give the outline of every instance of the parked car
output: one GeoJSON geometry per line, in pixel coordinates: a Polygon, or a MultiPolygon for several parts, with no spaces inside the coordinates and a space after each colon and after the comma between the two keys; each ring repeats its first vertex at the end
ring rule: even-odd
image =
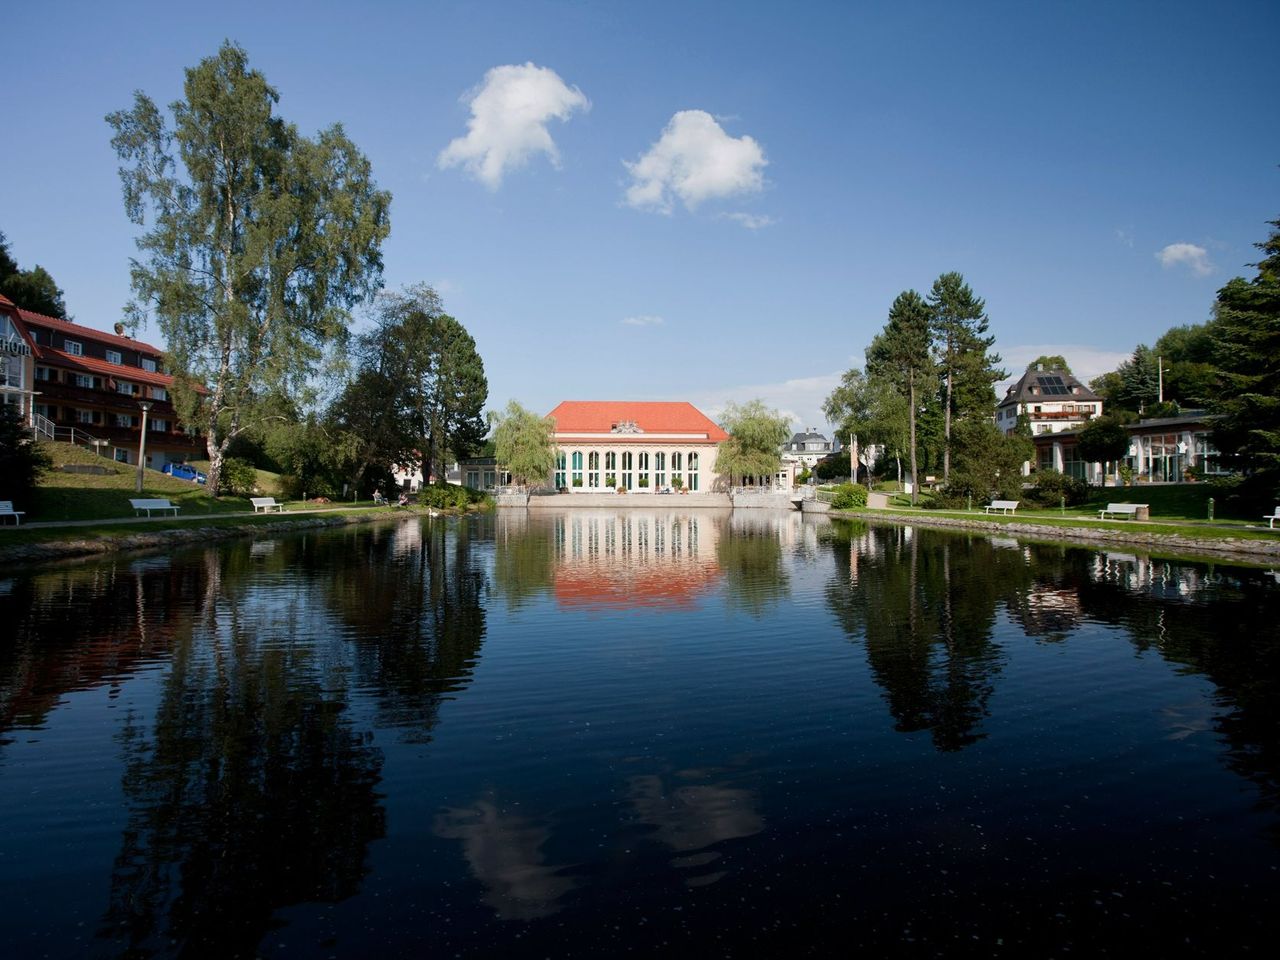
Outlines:
{"type": "Polygon", "coordinates": [[[162,472],[178,479],[190,480],[199,484],[205,484],[207,480],[206,474],[197,470],[189,464],[169,462],[164,465],[162,472]]]}

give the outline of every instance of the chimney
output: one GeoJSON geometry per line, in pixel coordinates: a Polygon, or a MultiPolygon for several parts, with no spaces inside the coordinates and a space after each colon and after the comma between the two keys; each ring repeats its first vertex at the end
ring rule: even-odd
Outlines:
{"type": "Polygon", "coordinates": [[[1043,372],[1044,368],[1043,363],[1037,363],[1036,368],[1037,372],[1043,372]]]}

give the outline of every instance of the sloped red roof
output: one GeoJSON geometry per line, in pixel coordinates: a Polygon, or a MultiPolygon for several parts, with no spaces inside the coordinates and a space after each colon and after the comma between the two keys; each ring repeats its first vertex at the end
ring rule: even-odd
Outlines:
{"type": "Polygon", "coordinates": [[[171,387],[174,377],[157,372],[153,373],[138,367],[110,363],[96,358],[84,356],[76,356],[48,347],[36,345],[34,351],[36,359],[43,362],[56,364],[61,367],[84,371],[122,380],[132,381],[166,388],[171,387]]]}
{"type": "Polygon", "coordinates": [[[18,307],[19,314],[27,324],[51,328],[73,336],[77,336],[153,355],[158,357],[164,354],[162,350],[147,343],[82,325],[26,310],[18,307]]]}
{"type": "Polygon", "coordinates": [[[9,306],[11,307],[16,306],[12,301],[2,294],[0,294],[0,306],[9,306]]]}
{"type": "Polygon", "coordinates": [[[643,433],[618,435],[632,441],[643,441],[645,433],[673,433],[704,434],[709,442],[722,442],[728,439],[727,433],[688,402],[612,401],[563,401],[547,416],[555,420],[557,433],[594,433],[609,434],[616,424],[626,422],[636,424],[643,433]]]}

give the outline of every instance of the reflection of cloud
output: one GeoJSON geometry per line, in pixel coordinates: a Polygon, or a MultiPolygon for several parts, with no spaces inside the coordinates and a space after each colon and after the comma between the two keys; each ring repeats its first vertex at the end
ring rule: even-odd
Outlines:
{"type": "Polygon", "coordinates": [[[504,919],[528,920],[551,915],[559,909],[557,901],[575,885],[572,880],[559,874],[562,868],[545,864],[541,849],[549,836],[549,829],[516,815],[502,813],[491,799],[481,799],[469,808],[451,809],[437,816],[434,828],[438,837],[462,840],[464,853],[474,876],[489,889],[483,900],[504,919]]]}
{"type": "MultiPolygon", "coordinates": [[[[669,793],[660,775],[636,776],[630,780],[630,798],[638,819],[655,827],[657,838],[678,853],[693,854],[675,858],[671,864],[677,868],[691,869],[708,865],[718,859],[721,854],[713,851],[697,852],[723,841],[751,836],[763,831],[764,821],[756,809],[755,797],[750,790],[713,784],[692,784],[680,786],[669,793]]],[[[686,886],[702,886],[715,882],[723,876],[723,871],[686,878],[686,886]]],[[[689,772],[686,777],[698,776],[697,772],[689,772]]]]}

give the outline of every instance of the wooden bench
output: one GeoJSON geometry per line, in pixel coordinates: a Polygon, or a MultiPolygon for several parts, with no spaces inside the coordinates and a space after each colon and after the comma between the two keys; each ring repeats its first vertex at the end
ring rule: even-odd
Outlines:
{"type": "MultiPolygon", "coordinates": [[[[1272,515],[1265,516],[1262,518],[1268,520],[1270,529],[1274,529],[1274,527],[1276,520],[1280,520],[1280,505],[1277,505],[1274,510],[1272,515]]],[[[4,503],[0,501],[0,514],[2,514],[4,503]]]]}
{"type": "Polygon", "coordinates": [[[1020,501],[996,500],[984,507],[984,513],[989,514],[995,512],[999,512],[1008,515],[1014,513],[1020,502],[1020,501]]]}
{"type": "Polygon", "coordinates": [[[1142,519],[1138,512],[1149,510],[1149,505],[1133,503],[1109,503],[1105,509],[1099,511],[1099,519],[1106,519],[1108,514],[1134,519],[1142,519]]]}
{"type": "Polygon", "coordinates": [[[6,518],[12,516],[15,520],[15,525],[20,525],[21,522],[20,517],[25,515],[25,511],[14,511],[12,501],[0,501],[0,517],[6,518]]]}
{"type": "Polygon", "coordinates": [[[179,507],[166,499],[131,499],[129,501],[135,510],[135,516],[145,511],[148,517],[151,515],[151,511],[156,510],[162,511],[171,509],[176,517],[179,507]]]}
{"type": "Polygon", "coordinates": [[[284,512],[284,504],[276,501],[274,497],[254,497],[249,499],[254,508],[254,512],[264,511],[268,512],[273,509],[275,509],[280,512],[284,512]]]}

